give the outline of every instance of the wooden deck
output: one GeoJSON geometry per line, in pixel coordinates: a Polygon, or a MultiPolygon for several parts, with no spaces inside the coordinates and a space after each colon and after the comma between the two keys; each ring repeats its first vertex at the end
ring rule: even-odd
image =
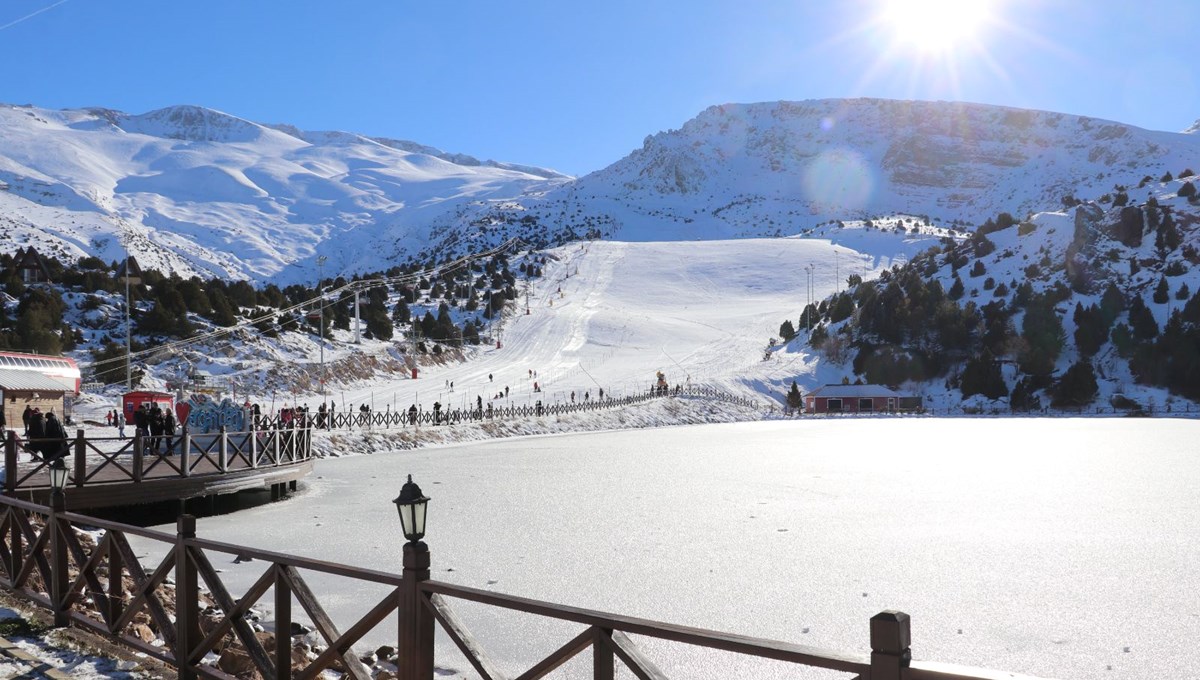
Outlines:
{"type": "MultiPolygon", "coordinates": [[[[296,482],[313,471],[310,431],[303,429],[283,429],[252,432],[173,437],[169,443],[161,441],[158,452],[149,449],[141,438],[86,438],[82,430],[68,443],[69,451],[64,460],[70,472],[65,492],[67,506],[75,511],[109,507],[127,506],[234,493],[242,490],[295,488],[296,482]]],[[[23,442],[10,430],[4,448],[4,495],[42,504],[49,502],[49,464],[32,456],[27,447],[39,442],[23,442]]]]}

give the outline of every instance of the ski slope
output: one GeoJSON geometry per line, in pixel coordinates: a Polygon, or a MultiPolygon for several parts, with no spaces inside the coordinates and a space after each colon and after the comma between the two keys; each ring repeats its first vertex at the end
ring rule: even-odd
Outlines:
{"type": "MultiPolygon", "coordinates": [[[[531,288],[527,315],[524,298],[498,328],[499,349],[492,343],[461,364],[423,367],[417,381],[407,377],[356,384],[331,394],[340,409],[372,404],[375,410],[405,408],[414,403],[428,410],[436,400],[446,407],[474,407],[478,396],[494,405],[560,401],[598,397],[599,388],[614,396],[647,389],[661,370],[671,384],[699,383],[750,396],[762,396],[763,389],[781,394],[794,378],[803,386],[818,380],[812,358],[802,353],[782,353],[768,361],[762,358],[769,338],[777,336],[780,324],[790,316],[795,324],[809,295],[805,267],[814,266],[813,300],[832,294],[850,272],[870,275],[891,264],[893,256],[867,256],[825,240],[796,239],[639,243],[594,241],[551,250],[554,257],[531,288]],[[508,401],[493,398],[508,387],[508,401]],[[542,393],[533,392],[535,381],[542,393]]],[[[900,240],[888,238],[894,249],[900,240]]]]}

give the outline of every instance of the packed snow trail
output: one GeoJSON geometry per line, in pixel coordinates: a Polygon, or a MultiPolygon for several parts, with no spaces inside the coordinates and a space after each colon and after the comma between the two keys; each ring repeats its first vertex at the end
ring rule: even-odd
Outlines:
{"type": "MultiPolygon", "coordinates": [[[[436,401],[448,408],[473,408],[480,396],[486,404],[549,402],[598,397],[599,388],[614,396],[646,390],[661,370],[673,386],[691,380],[748,396],[781,396],[794,378],[807,388],[832,377],[814,375],[812,359],[800,353],[784,353],[763,361],[767,339],[777,336],[781,322],[790,318],[795,324],[808,298],[804,267],[815,265],[813,300],[818,300],[835,291],[835,248],[829,241],[805,239],[756,239],[712,242],[630,243],[601,241],[578,243],[551,250],[541,278],[532,281],[527,315],[523,293],[493,332],[493,344],[480,347],[466,362],[443,365],[422,365],[417,381],[404,377],[349,386],[330,395],[339,409],[369,404],[376,410],[403,409],[414,403],[427,410],[436,401]]],[[[844,261],[848,250],[837,247],[844,261]]],[[[312,396],[311,409],[321,400],[312,396]]]]}

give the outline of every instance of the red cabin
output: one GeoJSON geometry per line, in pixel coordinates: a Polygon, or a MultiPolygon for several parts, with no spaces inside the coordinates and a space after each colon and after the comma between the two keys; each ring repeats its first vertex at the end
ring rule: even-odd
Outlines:
{"type": "Polygon", "coordinates": [[[144,403],[149,411],[153,404],[158,404],[160,409],[167,411],[174,411],[174,397],[171,393],[151,391],[131,391],[122,396],[122,409],[127,423],[132,425],[134,413],[144,403]]]}
{"type": "Polygon", "coordinates": [[[921,398],[902,394],[881,385],[866,384],[862,385],[834,384],[820,387],[804,396],[805,412],[810,414],[835,413],[868,413],[913,410],[920,407],[921,398]]]}

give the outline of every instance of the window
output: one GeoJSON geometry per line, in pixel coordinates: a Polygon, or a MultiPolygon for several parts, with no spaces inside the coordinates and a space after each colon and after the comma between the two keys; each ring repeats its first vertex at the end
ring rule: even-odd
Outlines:
{"type": "Polygon", "coordinates": [[[841,412],[843,408],[843,404],[842,399],[838,398],[831,398],[827,400],[827,412],[841,412]]]}
{"type": "Polygon", "coordinates": [[[873,398],[860,398],[858,402],[858,408],[859,412],[869,412],[873,411],[873,398]]]}

